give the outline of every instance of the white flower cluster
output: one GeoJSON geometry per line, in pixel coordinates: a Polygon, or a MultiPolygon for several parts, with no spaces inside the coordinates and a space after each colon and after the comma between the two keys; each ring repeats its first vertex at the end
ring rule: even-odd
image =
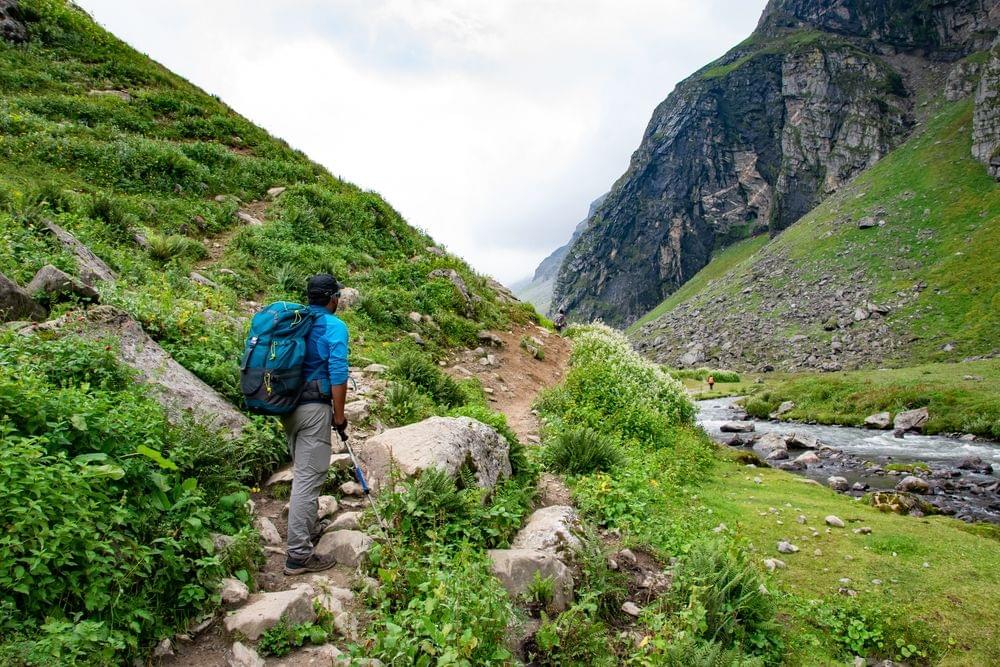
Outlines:
{"type": "Polygon", "coordinates": [[[574,342],[571,360],[572,366],[583,368],[597,364],[611,370],[614,389],[629,404],[644,405],[677,421],[688,421],[694,413],[694,408],[682,384],[665,372],[657,365],[638,354],[624,335],[618,331],[603,324],[593,324],[578,328],[573,337],[574,342]]]}

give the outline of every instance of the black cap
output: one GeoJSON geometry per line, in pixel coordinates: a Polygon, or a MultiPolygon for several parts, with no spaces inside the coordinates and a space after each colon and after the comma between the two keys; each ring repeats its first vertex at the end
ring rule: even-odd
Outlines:
{"type": "Polygon", "coordinates": [[[309,278],[307,284],[307,294],[310,298],[315,297],[324,297],[328,299],[338,295],[343,286],[333,275],[327,274],[318,274],[309,278]]]}

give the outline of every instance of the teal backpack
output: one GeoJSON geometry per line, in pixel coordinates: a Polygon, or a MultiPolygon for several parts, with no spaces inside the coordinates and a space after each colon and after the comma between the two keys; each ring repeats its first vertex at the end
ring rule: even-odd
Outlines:
{"type": "Polygon", "coordinates": [[[313,326],[314,318],[308,307],[296,303],[279,301],[253,316],[241,363],[241,388],[247,409],[252,412],[265,415],[283,415],[295,411],[306,385],[303,371],[306,349],[306,339],[313,326]]]}

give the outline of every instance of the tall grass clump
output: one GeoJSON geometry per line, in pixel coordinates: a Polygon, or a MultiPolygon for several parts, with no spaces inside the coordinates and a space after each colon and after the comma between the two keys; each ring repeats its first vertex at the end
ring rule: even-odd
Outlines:
{"type": "Polygon", "coordinates": [[[550,468],[555,471],[567,474],[578,475],[611,470],[622,461],[617,444],[593,429],[585,427],[571,427],[557,433],[546,447],[545,458],[550,468]]]}

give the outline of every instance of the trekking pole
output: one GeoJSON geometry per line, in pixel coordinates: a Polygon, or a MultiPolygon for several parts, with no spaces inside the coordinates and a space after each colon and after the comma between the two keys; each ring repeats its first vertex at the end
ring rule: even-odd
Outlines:
{"type": "Polygon", "coordinates": [[[362,489],[363,493],[368,499],[384,537],[388,542],[389,538],[387,528],[378,510],[370,491],[369,486],[355,454],[349,442],[347,435],[338,431],[341,440],[345,445],[351,458],[354,468],[356,478],[362,489]]]}

